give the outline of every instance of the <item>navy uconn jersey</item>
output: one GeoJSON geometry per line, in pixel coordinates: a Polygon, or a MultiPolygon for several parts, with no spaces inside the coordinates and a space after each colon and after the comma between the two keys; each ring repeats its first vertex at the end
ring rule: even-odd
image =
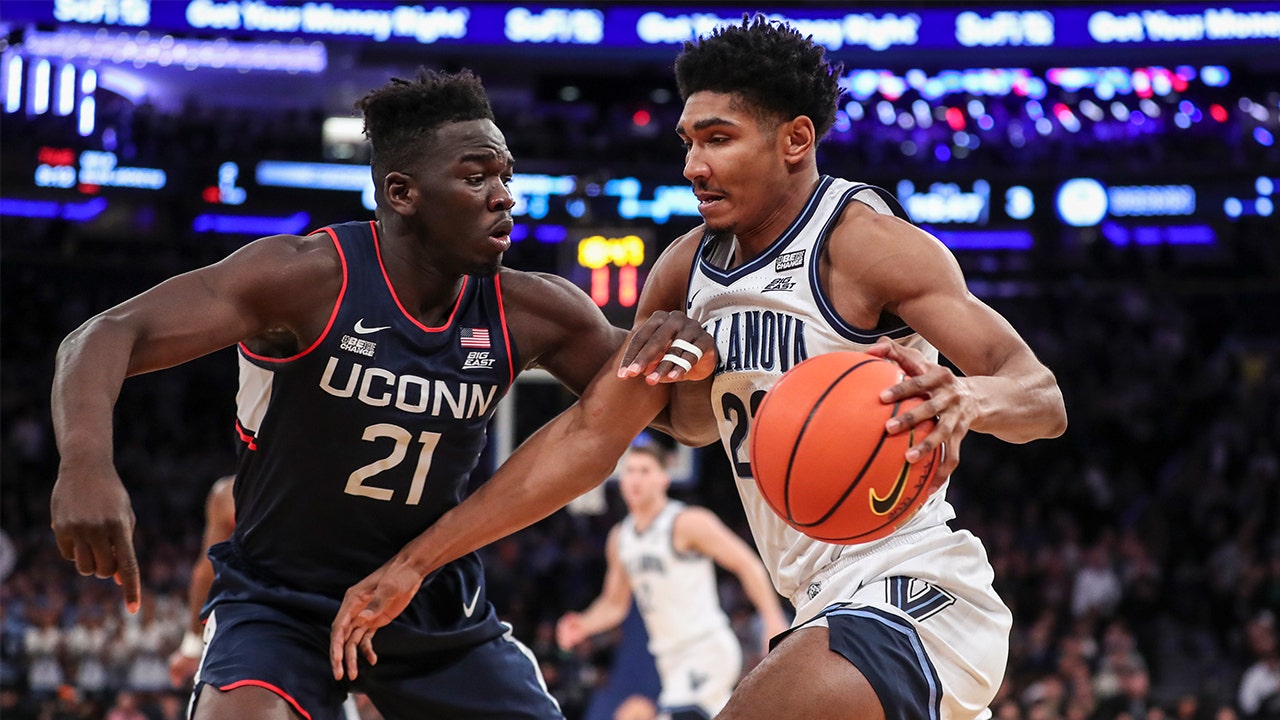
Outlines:
{"type": "MultiPolygon", "coordinates": [[[[240,346],[241,377],[237,417],[243,443],[235,489],[237,525],[232,541],[237,563],[263,583],[333,598],[332,613],[346,590],[387,561],[407,543],[462,500],[486,440],[486,426],[512,382],[517,364],[505,327],[499,278],[467,277],[448,320],[440,327],[425,327],[407,313],[394,293],[382,264],[376,223],[354,222],[322,229],[332,238],[342,258],[344,284],[325,332],[313,345],[286,359],[267,358],[240,346]]],[[[474,553],[449,564],[428,579],[401,619],[429,633],[458,631],[484,624],[495,635],[502,632],[484,597],[482,566],[474,553]]]]}
{"type": "MultiPolygon", "coordinates": [[[[720,359],[712,384],[712,404],[759,553],[769,569],[778,592],[800,607],[809,578],[837,560],[847,562],[858,552],[893,544],[895,535],[874,544],[853,546],[835,545],[813,540],[786,525],[762,499],[752,476],[748,455],[751,419],[768,389],[790,368],[811,356],[841,350],[865,350],[885,334],[901,344],[918,348],[931,360],[936,360],[937,351],[897,317],[886,314],[875,328],[856,328],[842,319],[821,287],[819,271],[824,244],[849,202],[863,202],[882,214],[905,216],[896,200],[880,188],[823,175],[796,220],[759,257],[732,267],[730,260],[737,247],[733,237],[708,232],[701,241],[691,272],[687,301],[688,315],[698,321],[715,339],[720,359]]],[[[897,535],[948,521],[955,514],[945,500],[945,485],[897,535]]]]}

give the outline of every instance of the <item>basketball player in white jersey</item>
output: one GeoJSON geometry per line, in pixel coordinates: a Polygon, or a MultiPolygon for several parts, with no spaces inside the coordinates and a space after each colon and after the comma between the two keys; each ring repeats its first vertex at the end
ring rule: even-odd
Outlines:
{"type": "Polygon", "coordinates": [[[626,619],[633,596],[645,624],[662,687],[658,704],[662,717],[678,720],[713,717],[726,703],[742,672],[742,649],[719,602],[713,561],[735,575],[759,612],[766,639],[784,631],[788,625],[765,568],[750,547],[706,509],[688,506],[667,496],[670,479],[663,450],[651,445],[634,445],[623,457],[619,485],[629,515],[609,532],[606,549],[607,569],[602,594],[583,611],[566,613],[557,624],[557,643],[567,651],[593,635],[615,628],[626,619]]]}
{"type": "MultiPolygon", "coordinates": [[[[711,382],[671,385],[672,426],[689,443],[720,437],[733,465],[756,545],[776,587],[798,610],[793,628],[741,682],[719,717],[738,719],[819,718],[826,720],[984,719],[1006,669],[1011,613],[992,589],[993,572],[979,539],[946,525],[955,515],[945,496],[964,436],[972,429],[1018,444],[1063,434],[1067,416],[1056,380],[1007,321],[969,292],[956,260],[937,239],[898,216],[888,193],[818,173],[816,147],[834,122],[842,69],[826,61],[823,48],[790,27],[758,16],[686,44],[675,66],[684,109],[676,130],[687,147],[684,175],[691,182],[705,223],[673,242],[654,265],[638,305],[638,321],[686,311],[716,337],[717,356],[711,382]],[[892,435],[933,417],[936,428],[906,452],[908,462],[918,462],[943,446],[937,491],[913,519],[884,540],[849,546],[819,543],[793,530],[767,508],[753,481],[747,455],[751,416],[763,395],[785,370],[807,357],[839,350],[863,350],[898,362],[908,378],[881,394],[885,404],[919,396],[925,402],[885,424],[892,435]],[[958,375],[936,361],[940,352],[964,374],[958,375]]],[[[576,405],[528,440],[482,491],[453,509],[383,568],[349,591],[334,628],[330,652],[336,662],[399,612],[413,583],[459,554],[547,515],[542,500],[583,492],[596,482],[591,454],[621,453],[654,411],[601,372],[593,382],[605,404],[576,405]]],[[[691,369],[686,379],[703,379],[709,354],[674,343],[666,361],[691,369]]],[[[657,381],[645,352],[623,351],[616,377],[657,381]]],[[[638,330],[630,341],[637,348],[650,337],[638,330]]]]}

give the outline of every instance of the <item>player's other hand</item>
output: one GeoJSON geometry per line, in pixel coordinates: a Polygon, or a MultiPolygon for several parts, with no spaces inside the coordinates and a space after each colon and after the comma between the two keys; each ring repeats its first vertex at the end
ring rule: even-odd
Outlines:
{"type": "Polygon", "coordinates": [[[934,430],[906,451],[907,462],[914,463],[931,455],[935,448],[942,448],[939,468],[935,476],[934,490],[945,481],[958,464],[960,443],[979,414],[978,402],[963,378],[957,377],[951,369],[927,360],[919,350],[905,347],[882,336],[867,352],[896,362],[907,376],[903,381],[885,390],[879,399],[886,404],[917,396],[925,401],[886,422],[886,430],[890,435],[905,432],[923,421],[934,420],[934,430]]]}
{"type": "Polygon", "coordinates": [[[188,657],[179,650],[175,650],[169,657],[168,666],[169,677],[172,687],[179,689],[185,688],[194,676],[199,665],[200,657],[188,657]]]}
{"type": "Polygon", "coordinates": [[[790,624],[785,617],[774,617],[762,616],[762,631],[761,636],[762,644],[761,653],[762,657],[770,652],[770,641],[775,637],[785,632],[790,628],[790,624]]]}
{"type": "Polygon", "coordinates": [[[705,379],[713,373],[717,360],[714,338],[695,321],[680,311],[657,311],[631,332],[618,371],[618,378],[643,376],[649,384],[705,379]]]}
{"type": "Polygon", "coordinates": [[[586,639],[582,626],[580,613],[570,612],[562,616],[556,624],[556,640],[560,649],[567,651],[571,650],[586,639]]]}
{"type": "Polygon", "coordinates": [[[362,653],[370,665],[377,664],[377,656],[371,643],[377,630],[388,624],[406,608],[421,586],[425,576],[397,556],[351,588],[346,592],[341,606],[331,626],[331,666],[335,680],[357,679],[359,657],[362,653]]]}
{"type": "Polygon", "coordinates": [[[113,577],[122,588],[128,613],[137,613],[141,603],[140,572],[133,545],[135,519],[128,494],[113,468],[105,472],[88,472],[70,468],[63,464],[51,495],[51,524],[59,550],[64,558],[73,562],[81,575],[92,575],[102,578],[113,577]]]}

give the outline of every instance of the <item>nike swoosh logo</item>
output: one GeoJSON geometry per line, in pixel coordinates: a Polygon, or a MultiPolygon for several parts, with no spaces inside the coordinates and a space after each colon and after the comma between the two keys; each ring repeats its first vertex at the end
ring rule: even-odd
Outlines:
{"type": "Polygon", "coordinates": [[[687,309],[691,309],[694,301],[698,295],[702,292],[703,288],[700,288],[694,292],[693,295],[688,298],[687,303],[687,309]]]}
{"type": "Polygon", "coordinates": [[[358,334],[368,334],[391,328],[390,326],[368,327],[363,324],[363,318],[358,320],[354,326],[354,331],[358,334]]]}
{"type": "Polygon", "coordinates": [[[477,604],[480,591],[480,587],[478,586],[469,604],[464,604],[463,608],[464,616],[470,619],[475,609],[477,604]]]}
{"type": "Polygon", "coordinates": [[[910,464],[904,461],[902,468],[893,487],[885,498],[880,497],[873,487],[870,492],[871,508],[876,515],[885,515],[891,511],[902,494],[905,487],[906,481],[910,468],[910,464]]]}

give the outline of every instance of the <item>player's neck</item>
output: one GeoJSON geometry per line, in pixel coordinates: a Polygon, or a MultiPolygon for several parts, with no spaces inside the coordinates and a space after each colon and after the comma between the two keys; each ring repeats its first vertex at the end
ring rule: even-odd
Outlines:
{"type": "Polygon", "coordinates": [[[778,196],[777,201],[770,213],[754,226],[735,232],[735,245],[730,263],[730,267],[750,261],[768,249],[792,224],[805,208],[820,179],[815,166],[806,171],[799,171],[789,179],[785,190],[778,196]]]}
{"type": "Polygon", "coordinates": [[[400,304],[418,321],[429,327],[436,327],[446,322],[462,289],[463,275],[446,272],[424,256],[419,245],[407,235],[409,229],[395,219],[379,218],[379,255],[387,278],[400,304]]]}
{"type": "Polygon", "coordinates": [[[638,507],[631,510],[631,514],[634,520],[637,531],[643,532],[649,527],[665,507],[669,499],[664,497],[655,502],[646,504],[644,507],[638,507]]]}

